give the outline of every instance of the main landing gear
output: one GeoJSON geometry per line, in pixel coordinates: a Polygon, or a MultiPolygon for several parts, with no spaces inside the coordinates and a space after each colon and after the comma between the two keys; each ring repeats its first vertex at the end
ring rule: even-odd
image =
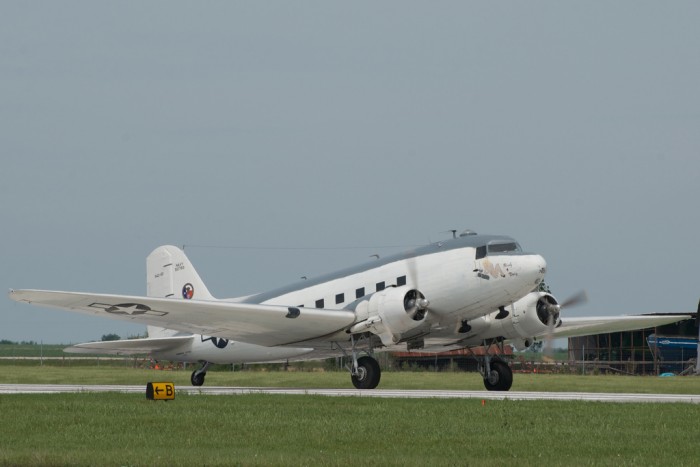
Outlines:
{"type": "Polygon", "coordinates": [[[204,383],[206,372],[211,363],[204,361],[202,367],[192,372],[191,377],[191,384],[194,386],[202,386],[204,383]]]}
{"type": "Polygon", "coordinates": [[[497,357],[487,355],[483,357],[483,363],[479,363],[479,370],[484,380],[484,384],[487,390],[492,391],[507,391],[511,388],[513,380],[513,374],[508,364],[497,357]]]}
{"type": "Polygon", "coordinates": [[[381,370],[377,361],[373,358],[369,356],[364,356],[357,359],[357,366],[353,365],[351,372],[351,377],[353,385],[358,389],[373,389],[377,387],[379,383],[381,375],[381,370]]]}
{"type": "MultiPolygon", "coordinates": [[[[350,368],[351,378],[354,387],[358,389],[374,389],[378,386],[381,376],[381,369],[376,359],[369,355],[363,356],[358,358],[355,338],[351,334],[352,354],[352,364],[350,368]]],[[[369,350],[371,351],[371,345],[369,350]]]]}

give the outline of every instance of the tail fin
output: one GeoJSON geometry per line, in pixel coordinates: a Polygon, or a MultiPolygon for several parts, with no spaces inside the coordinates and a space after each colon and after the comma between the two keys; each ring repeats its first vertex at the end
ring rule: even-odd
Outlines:
{"type": "MultiPolygon", "coordinates": [[[[156,248],[146,259],[147,281],[147,297],[186,299],[215,300],[210,293],[193,266],[183,251],[175,246],[166,245],[156,248]]],[[[174,335],[178,332],[148,325],[148,337],[164,337],[174,335]]]]}

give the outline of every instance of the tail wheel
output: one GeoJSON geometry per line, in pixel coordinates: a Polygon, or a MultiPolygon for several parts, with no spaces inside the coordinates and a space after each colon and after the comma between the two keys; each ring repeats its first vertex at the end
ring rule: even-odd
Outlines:
{"type": "Polygon", "coordinates": [[[353,384],[357,389],[373,389],[377,387],[379,383],[381,375],[381,370],[378,363],[374,358],[367,356],[363,356],[358,359],[358,363],[357,372],[351,376],[353,384]]]}
{"type": "Polygon", "coordinates": [[[502,361],[495,360],[490,363],[490,372],[484,379],[484,384],[487,390],[492,391],[507,391],[511,388],[513,380],[513,374],[508,364],[502,361]]]}

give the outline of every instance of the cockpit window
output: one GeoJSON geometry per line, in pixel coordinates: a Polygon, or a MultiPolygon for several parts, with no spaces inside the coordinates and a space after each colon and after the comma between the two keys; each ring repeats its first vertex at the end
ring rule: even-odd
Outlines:
{"type": "Polygon", "coordinates": [[[485,244],[484,246],[476,247],[476,254],[475,259],[481,259],[485,257],[487,252],[487,249],[485,244]]]}
{"type": "Polygon", "coordinates": [[[495,254],[509,252],[518,252],[522,251],[520,247],[517,243],[513,242],[507,243],[493,243],[488,245],[488,254],[495,254]]]}

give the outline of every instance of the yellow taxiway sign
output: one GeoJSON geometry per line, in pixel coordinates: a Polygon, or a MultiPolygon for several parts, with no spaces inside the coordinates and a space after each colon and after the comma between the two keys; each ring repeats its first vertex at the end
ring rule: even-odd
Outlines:
{"type": "Polygon", "coordinates": [[[147,399],[152,400],[173,400],[175,396],[175,392],[174,383],[170,382],[148,382],[146,390],[146,395],[147,399]]]}

